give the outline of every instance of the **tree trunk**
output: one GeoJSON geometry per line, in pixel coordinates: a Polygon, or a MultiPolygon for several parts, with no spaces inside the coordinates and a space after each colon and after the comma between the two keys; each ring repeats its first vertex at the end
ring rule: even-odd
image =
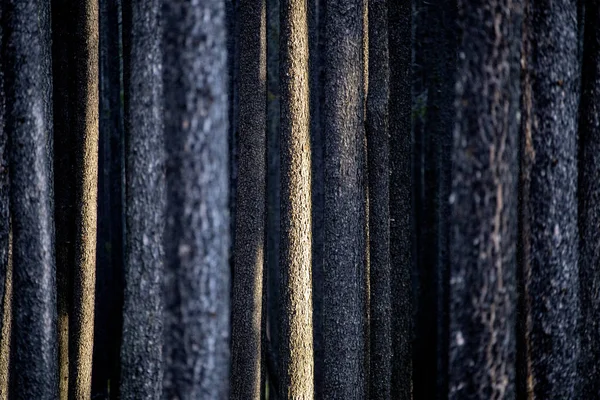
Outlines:
{"type": "Polygon", "coordinates": [[[579,186],[578,190],[579,202],[579,228],[580,238],[579,242],[580,260],[579,269],[582,322],[580,329],[582,334],[580,366],[578,375],[582,378],[581,398],[592,398],[600,392],[600,367],[597,362],[600,358],[600,344],[597,339],[600,335],[600,300],[597,295],[600,290],[600,239],[598,231],[600,224],[600,79],[600,2],[596,0],[587,0],[586,5],[583,63],[582,68],[582,88],[579,125],[579,186]]]}
{"type": "Polygon", "coordinates": [[[241,0],[239,8],[239,108],[238,169],[236,199],[236,236],[234,246],[234,264],[232,310],[232,399],[260,399],[261,393],[262,367],[261,363],[262,351],[261,340],[263,281],[265,212],[266,136],[266,0],[241,0]]]}
{"type": "MultiPolygon", "coordinates": [[[[7,270],[9,243],[10,221],[9,200],[10,202],[9,179],[9,164],[8,133],[6,129],[6,102],[4,70],[6,62],[0,56],[0,299],[4,299],[5,285],[7,270]]],[[[4,30],[1,22],[0,23],[0,49],[4,47],[5,35],[4,30]]],[[[3,311],[0,306],[0,321],[4,321],[3,311]]],[[[0,21],[3,19],[3,10],[0,8],[0,21]]],[[[5,339],[0,333],[0,342],[5,339]]]]}
{"type": "Polygon", "coordinates": [[[162,121],[162,62],[160,50],[161,32],[159,22],[160,0],[148,1],[132,1],[131,31],[124,33],[130,36],[129,68],[128,107],[126,189],[126,224],[127,228],[125,282],[123,317],[123,334],[121,348],[121,399],[161,399],[163,374],[162,367],[163,330],[162,321],[163,306],[161,289],[164,257],[163,243],[165,192],[164,139],[162,121]]]}
{"type": "Polygon", "coordinates": [[[25,2],[13,0],[3,2],[3,20],[6,24],[6,40],[2,57],[5,63],[6,117],[5,129],[10,133],[10,200],[13,234],[13,311],[10,394],[16,399],[56,399],[58,387],[58,359],[56,337],[56,270],[54,252],[54,225],[52,205],[52,119],[51,98],[52,92],[51,61],[50,11],[48,2],[35,1],[25,2]]]}
{"type": "Polygon", "coordinates": [[[368,153],[369,208],[370,302],[370,399],[391,399],[391,354],[392,348],[391,325],[390,258],[389,183],[389,143],[388,120],[389,79],[388,24],[388,15],[387,2],[383,0],[369,0],[369,19],[368,30],[369,49],[368,72],[369,88],[367,99],[366,129],[368,153]]]}
{"type": "Polygon", "coordinates": [[[285,399],[310,399],[314,398],[312,309],[311,196],[311,168],[309,78],[309,41],[307,0],[281,0],[281,70],[280,74],[281,92],[281,210],[280,302],[280,372],[281,396],[285,399]]]}
{"type": "Polygon", "coordinates": [[[323,290],[323,357],[322,396],[326,398],[363,399],[367,382],[366,371],[366,342],[364,326],[367,322],[365,313],[366,287],[365,263],[366,235],[364,156],[364,74],[363,31],[364,13],[363,0],[328,0],[326,6],[325,83],[324,87],[326,99],[323,124],[325,138],[324,247],[323,290]]]}
{"type": "Polygon", "coordinates": [[[411,142],[411,82],[410,77],[411,55],[411,5],[409,0],[400,0],[389,3],[388,15],[389,33],[390,97],[389,107],[390,187],[390,262],[392,266],[391,275],[392,333],[392,399],[410,399],[412,371],[411,352],[411,327],[412,313],[410,272],[413,264],[412,257],[412,247],[413,227],[412,215],[411,142]]]}
{"type": "Polygon", "coordinates": [[[489,3],[476,0],[460,0],[458,4],[459,50],[455,108],[457,120],[454,124],[450,205],[450,329],[449,399],[515,398],[515,356],[517,241],[518,224],[517,213],[518,195],[518,140],[519,78],[521,11],[520,4],[505,0],[489,3]],[[494,26],[488,21],[501,21],[494,26]]]}
{"type": "Polygon", "coordinates": [[[163,398],[227,399],[229,390],[229,305],[230,287],[229,256],[228,167],[229,163],[226,35],[225,2],[221,0],[208,0],[200,4],[182,0],[169,0],[164,2],[162,10],[163,44],[167,204],[166,221],[164,297],[165,301],[163,398]]]}
{"type": "Polygon", "coordinates": [[[524,281],[524,303],[529,320],[526,324],[523,340],[527,347],[525,363],[529,371],[528,396],[543,398],[577,398],[577,361],[579,357],[579,338],[578,323],[580,316],[579,299],[577,203],[576,195],[577,177],[577,116],[580,87],[577,42],[577,1],[550,2],[526,0],[527,18],[524,48],[526,52],[522,61],[525,75],[523,111],[522,183],[522,273],[524,281]]]}

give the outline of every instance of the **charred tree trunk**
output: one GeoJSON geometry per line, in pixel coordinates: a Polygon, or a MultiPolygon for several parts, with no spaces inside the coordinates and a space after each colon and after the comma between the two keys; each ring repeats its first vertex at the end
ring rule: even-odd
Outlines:
{"type": "Polygon", "coordinates": [[[281,62],[280,80],[281,84],[281,214],[280,298],[280,338],[279,377],[282,399],[312,399],[314,395],[313,362],[312,296],[311,171],[309,71],[309,41],[307,0],[281,0],[281,62]]]}
{"type": "Polygon", "coordinates": [[[582,88],[579,125],[579,185],[578,190],[579,212],[579,243],[580,259],[579,270],[582,323],[579,329],[582,334],[580,367],[578,375],[582,378],[581,398],[592,398],[600,392],[600,368],[597,363],[600,358],[600,344],[597,339],[600,335],[600,300],[597,295],[600,290],[600,238],[598,228],[600,224],[600,3],[596,0],[588,0],[586,4],[582,82],[582,88]]]}
{"type": "Polygon", "coordinates": [[[6,36],[3,45],[2,59],[5,64],[6,118],[5,128],[10,134],[10,201],[13,229],[13,316],[11,354],[11,373],[10,392],[12,397],[19,399],[56,399],[58,390],[56,300],[56,269],[55,265],[52,172],[52,102],[50,11],[48,3],[39,1],[24,2],[11,0],[3,3],[2,15],[6,36]]]}
{"type": "Polygon", "coordinates": [[[239,7],[239,105],[238,170],[236,194],[236,212],[233,277],[232,318],[232,347],[231,374],[232,384],[231,399],[260,399],[263,373],[262,358],[262,321],[265,212],[266,138],[266,0],[241,0],[239,7]]]}
{"type": "Polygon", "coordinates": [[[521,362],[526,365],[528,380],[524,396],[564,398],[577,397],[577,365],[580,347],[578,324],[580,317],[578,253],[577,200],[577,117],[580,87],[577,41],[577,1],[550,2],[526,0],[526,11],[522,64],[524,72],[522,123],[523,139],[521,154],[522,204],[521,237],[522,249],[523,302],[527,318],[522,340],[525,347],[525,359],[521,362]]]}
{"type": "Polygon", "coordinates": [[[499,1],[489,3],[475,0],[462,0],[458,2],[459,46],[459,58],[455,100],[456,120],[454,125],[450,206],[450,325],[449,398],[456,399],[511,398],[515,396],[514,381],[515,377],[516,277],[517,266],[516,249],[518,225],[517,213],[518,163],[519,58],[520,50],[521,8],[519,2],[499,1]],[[498,21],[493,26],[489,21],[498,21]]]}
{"type": "MultiPolygon", "coordinates": [[[[9,179],[9,161],[8,132],[6,128],[6,102],[4,70],[6,61],[0,56],[0,299],[4,299],[5,285],[7,271],[9,243],[10,222],[9,202],[10,202],[9,179]]],[[[4,46],[5,36],[4,30],[2,24],[4,10],[0,9],[0,54],[2,56],[1,50],[4,46]]],[[[3,311],[0,306],[0,321],[4,321],[3,311]]],[[[0,334],[0,342],[7,339],[0,334]]]]}
{"type": "Polygon", "coordinates": [[[325,138],[324,247],[323,291],[323,356],[322,397],[328,398],[363,399],[367,382],[366,370],[366,340],[364,328],[366,324],[366,279],[365,263],[366,235],[364,156],[364,68],[363,35],[364,11],[363,0],[344,1],[338,0],[327,0],[325,21],[326,29],[324,62],[326,67],[324,87],[326,100],[324,109],[323,126],[325,138]]]}
{"type": "Polygon", "coordinates": [[[412,245],[413,229],[412,211],[411,146],[411,82],[410,77],[411,55],[411,3],[406,0],[389,2],[388,16],[389,32],[390,97],[389,107],[390,187],[390,262],[393,267],[391,271],[392,341],[392,397],[396,399],[410,399],[412,371],[411,355],[412,315],[411,292],[412,245]]]}
{"type": "Polygon", "coordinates": [[[164,1],[162,10],[163,46],[167,205],[166,221],[164,297],[165,302],[164,347],[165,367],[163,385],[163,398],[227,399],[229,391],[229,298],[230,294],[228,184],[229,146],[228,142],[227,55],[225,5],[224,0],[208,0],[201,4],[180,0],[164,1]]]}
{"type": "Polygon", "coordinates": [[[160,399],[162,395],[162,363],[163,333],[162,318],[163,306],[161,288],[163,277],[163,245],[165,188],[164,142],[162,116],[162,62],[160,50],[161,28],[159,23],[160,1],[133,1],[131,8],[131,31],[123,33],[130,36],[130,46],[128,75],[128,98],[126,192],[126,251],[123,320],[123,334],[121,348],[121,399],[160,399]]]}

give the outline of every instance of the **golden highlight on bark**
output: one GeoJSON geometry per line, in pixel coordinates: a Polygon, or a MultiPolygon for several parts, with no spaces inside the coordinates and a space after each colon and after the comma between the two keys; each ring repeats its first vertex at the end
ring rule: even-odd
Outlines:
{"type": "Polygon", "coordinates": [[[3,317],[0,338],[0,398],[4,399],[8,399],[9,377],[10,341],[12,320],[12,231],[9,230],[9,240],[8,261],[6,269],[5,288],[4,297],[2,301],[3,313],[2,312],[3,317]]]}

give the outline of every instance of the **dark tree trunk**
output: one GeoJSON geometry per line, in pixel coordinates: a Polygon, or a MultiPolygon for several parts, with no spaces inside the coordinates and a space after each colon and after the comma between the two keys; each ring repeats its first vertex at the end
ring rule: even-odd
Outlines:
{"type": "Polygon", "coordinates": [[[370,399],[391,399],[391,353],[392,349],[391,326],[390,257],[389,184],[389,143],[388,120],[389,85],[388,20],[387,2],[382,0],[369,0],[369,19],[368,30],[369,50],[368,71],[369,89],[367,99],[366,129],[368,152],[369,208],[370,300],[370,399]]]}
{"type": "Polygon", "coordinates": [[[56,269],[55,265],[52,172],[52,103],[50,11],[48,2],[36,1],[25,2],[13,0],[3,2],[2,16],[6,35],[3,45],[2,59],[5,64],[6,118],[5,128],[10,134],[10,203],[12,218],[14,280],[13,315],[11,354],[11,373],[10,392],[12,397],[19,399],[56,399],[58,392],[56,289],[56,269]]]}
{"type": "Polygon", "coordinates": [[[363,399],[367,382],[366,370],[366,342],[364,326],[367,322],[365,310],[366,290],[365,261],[366,235],[364,156],[364,68],[363,35],[364,11],[363,0],[328,0],[326,6],[325,83],[324,87],[326,99],[324,110],[323,125],[325,140],[324,245],[323,294],[323,356],[322,397],[328,398],[363,399]]]}
{"type": "Polygon", "coordinates": [[[229,346],[230,318],[229,307],[230,285],[229,260],[229,166],[226,28],[224,0],[208,0],[200,4],[182,0],[169,0],[164,2],[162,10],[163,46],[167,203],[166,222],[164,297],[165,301],[164,352],[165,362],[163,398],[227,399],[229,391],[229,346]]]}
{"type": "Polygon", "coordinates": [[[586,8],[583,63],[582,68],[582,88],[579,125],[579,186],[578,190],[579,204],[579,243],[580,259],[579,270],[582,323],[580,330],[582,334],[580,367],[578,375],[582,378],[581,398],[592,398],[600,392],[600,368],[597,363],[600,358],[600,344],[597,339],[600,335],[600,300],[598,296],[600,289],[600,238],[598,230],[600,226],[600,2],[596,0],[587,0],[586,8]]]}
{"type": "Polygon", "coordinates": [[[124,256],[123,235],[123,189],[124,184],[123,123],[123,104],[121,96],[121,71],[120,26],[119,22],[120,0],[100,0],[100,60],[99,71],[100,75],[99,156],[98,195],[98,237],[96,245],[97,256],[96,265],[97,272],[95,302],[93,366],[92,373],[92,396],[102,396],[114,399],[119,398],[120,363],[123,299],[123,260],[124,256]]]}
{"type": "MultiPolygon", "coordinates": [[[[6,114],[5,109],[6,105],[4,75],[5,62],[0,55],[0,299],[4,298],[5,285],[8,260],[10,221],[9,203],[10,199],[9,186],[9,163],[8,132],[6,129],[6,114]]],[[[2,24],[3,18],[3,10],[0,8],[0,50],[4,45],[5,36],[2,24]]],[[[4,320],[3,311],[0,307],[0,325],[4,320]]],[[[0,333],[0,341],[3,339],[0,333]]]]}
{"type": "Polygon", "coordinates": [[[410,77],[411,55],[411,3],[406,0],[389,2],[388,16],[389,38],[390,91],[389,113],[390,157],[389,163],[390,183],[390,237],[391,289],[392,297],[391,301],[392,329],[392,399],[409,399],[411,391],[412,368],[411,357],[412,314],[411,293],[412,244],[413,230],[412,210],[411,133],[411,81],[410,77]]]}
{"type": "Polygon", "coordinates": [[[518,226],[517,211],[518,167],[519,56],[520,52],[521,4],[503,0],[491,2],[482,2],[478,0],[460,0],[458,4],[459,54],[455,102],[456,120],[454,124],[450,205],[450,325],[449,398],[458,399],[514,398],[516,343],[515,338],[516,316],[516,275],[517,265],[516,250],[518,226]],[[488,21],[503,21],[493,26],[488,21]]]}
{"type": "Polygon", "coordinates": [[[148,1],[132,1],[131,18],[131,31],[123,33],[130,36],[129,77],[128,98],[126,192],[126,252],[122,342],[121,347],[121,399],[161,399],[163,374],[162,367],[163,330],[162,319],[163,306],[161,288],[163,277],[163,243],[165,195],[164,143],[162,119],[162,62],[160,50],[161,28],[159,24],[160,0],[148,1]]]}
{"type": "Polygon", "coordinates": [[[526,359],[521,361],[527,366],[529,383],[525,389],[532,392],[523,395],[539,398],[573,398],[578,396],[577,365],[580,343],[577,327],[580,318],[579,299],[577,205],[576,193],[577,179],[577,116],[580,87],[577,41],[577,1],[530,1],[524,3],[528,11],[524,45],[525,53],[522,60],[525,78],[522,115],[523,119],[522,171],[522,274],[524,281],[523,303],[527,316],[523,341],[526,348],[526,359]]]}
{"type": "Polygon", "coordinates": [[[232,384],[231,399],[260,399],[262,374],[262,340],[261,335],[262,315],[265,213],[266,136],[266,0],[240,0],[238,19],[239,27],[239,72],[238,169],[236,195],[236,234],[234,246],[234,253],[232,307],[232,347],[231,374],[232,384]]]}
{"type": "Polygon", "coordinates": [[[308,0],[281,0],[281,33],[280,44],[281,70],[280,74],[281,104],[281,202],[280,313],[279,323],[280,336],[279,377],[282,399],[312,399],[314,395],[313,360],[312,295],[311,182],[310,110],[309,63],[308,0]]]}

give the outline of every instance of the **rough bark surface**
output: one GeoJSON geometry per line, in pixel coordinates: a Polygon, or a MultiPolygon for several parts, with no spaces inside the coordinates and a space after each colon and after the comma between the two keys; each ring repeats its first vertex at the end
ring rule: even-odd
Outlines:
{"type": "Polygon", "coordinates": [[[132,1],[131,31],[124,34],[131,35],[129,62],[129,92],[126,160],[126,251],[122,341],[121,348],[121,399],[159,399],[162,395],[163,374],[162,367],[163,304],[161,292],[164,253],[163,248],[163,237],[166,194],[165,187],[164,142],[162,116],[162,62],[160,50],[161,30],[159,15],[160,0],[147,1],[132,1]]]}
{"type": "Polygon", "coordinates": [[[369,204],[369,235],[370,281],[370,399],[391,399],[391,353],[392,349],[391,322],[390,262],[389,253],[390,238],[389,203],[389,142],[388,119],[389,85],[388,16],[387,2],[383,0],[369,0],[369,19],[368,30],[369,50],[368,71],[369,89],[367,97],[366,128],[368,156],[369,204]]]}
{"type": "MultiPolygon", "coordinates": [[[[0,56],[0,299],[4,299],[5,284],[7,271],[9,243],[10,220],[9,205],[10,200],[9,187],[9,163],[8,132],[6,129],[6,114],[5,110],[6,104],[6,97],[4,87],[4,65],[6,62],[0,56]]],[[[0,9],[0,52],[3,47],[5,39],[2,25],[3,11],[4,10],[0,9]]],[[[3,313],[3,309],[0,307],[0,321],[4,321],[3,313]]],[[[3,337],[0,333],[0,343],[3,337]]]]}
{"type": "Polygon", "coordinates": [[[411,3],[406,0],[389,2],[388,16],[389,32],[390,98],[389,111],[390,159],[389,163],[390,183],[390,251],[392,307],[392,397],[396,399],[409,399],[411,395],[412,365],[411,358],[412,313],[411,292],[412,245],[413,229],[412,213],[411,132],[411,81],[410,77],[411,55],[411,3]]]}
{"type": "Polygon", "coordinates": [[[600,392],[600,367],[598,363],[600,356],[600,344],[597,339],[600,335],[600,272],[597,268],[600,264],[600,235],[598,231],[600,224],[600,2],[596,0],[588,0],[586,4],[584,43],[582,70],[582,88],[579,125],[579,185],[578,189],[579,207],[579,247],[580,255],[579,262],[580,296],[582,315],[582,324],[579,328],[582,334],[581,345],[581,355],[578,375],[582,380],[580,398],[592,398],[600,392]]]}
{"type": "Polygon", "coordinates": [[[5,285],[4,295],[2,301],[2,325],[0,337],[0,398],[9,398],[10,361],[11,336],[12,322],[12,273],[13,269],[12,264],[12,236],[9,232],[9,243],[6,272],[4,285],[5,285]]]}
{"type": "Polygon", "coordinates": [[[163,398],[176,399],[226,399],[229,394],[230,279],[229,260],[229,167],[226,28],[225,2],[221,0],[208,0],[201,4],[182,0],[164,1],[162,10],[165,130],[167,198],[164,297],[165,301],[163,398]]]}
{"type": "Polygon", "coordinates": [[[307,0],[281,0],[281,6],[280,71],[281,109],[281,193],[280,320],[280,334],[279,379],[282,399],[312,399],[314,395],[313,360],[312,297],[311,178],[311,156],[309,94],[309,42],[307,0]]]}
{"type": "Polygon", "coordinates": [[[459,45],[455,108],[456,120],[454,125],[450,206],[450,322],[449,399],[513,398],[515,394],[516,318],[516,276],[517,266],[516,249],[518,225],[517,217],[519,104],[520,100],[519,69],[522,5],[519,1],[504,0],[492,2],[483,2],[476,0],[460,0],[458,4],[459,45]]]}
{"type": "Polygon", "coordinates": [[[325,139],[324,246],[323,291],[323,356],[322,397],[328,398],[363,399],[367,382],[366,371],[366,340],[365,336],[366,312],[365,250],[366,246],[365,228],[366,218],[365,212],[364,105],[364,76],[363,29],[364,13],[363,0],[327,0],[325,22],[326,26],[324,63],[326,68],[324,86],[326,101],[324,109],[323,126],[325,139]]]}
{"type": "Polygon", "coordinates": [[[578,324],[580,317],[579,298],[577,205],[576,193],[577,183],[577,121],[580,86],[577,43],[577,1],[530,1],[530,30],[526,35],[524,47],[532,52],[524,56],[524,68],[531,87],[522,89],[531,93],[530,102],[525,102],[524,116],[525,138],[531,141],[524,146],[522,170],[530,183],[522,202],[528,211],[522,224],[523,243],[531,244],[523,259],[524,291],[530,321],[524,334],[528,349],[530,372],[529,395],[538,398],[575,398],[578,391],[577,366],[580,350],[578,324]]]}
{"type": "Polygon", "coordinates": [[[2,17],[5,22],[6,34],[2,57],[5,63],[6,117],[6,129],[10,133],[10,202],[12,218],[13,246],[13,315],[11,355],[11,372],[10,393],[14,399],[57,399],[58,390],[56,288],[56,272],[54,248],[53,192],[52,183],[52,103],[50,15],[49,3],[41,1],[16,1],[3,1],[2,17]]]}
{"type": "Polygon", "coordinates": [[[259,399],[261,395],[262,353],[261,335],[262,315],[265,216],[266,155],[266,0],[241,0],[239,7],[239,68],[238,161],[239,165],[237,178],[236,199],[236,233],[234,250],[232,313],[232,384],[231,399],[259,399]]]}
{"type": "Polygon", "coordinates": [[[75,173],[76,185],[75,194],[77,208],[75,214],[76,225],[75,242],[75,267],[73,271],[73,296],[69,319],[69,398],[88,398],[91,394],[91,384],[93,349],[97,222],[97,201],[99,117],[99,24],[98,1],[88,0],[73,4],[75,20],[72,53],[71,103],[72,118],[71,122],[74,132],[76,144],[75,160],[76,166],[75,173]]]}

